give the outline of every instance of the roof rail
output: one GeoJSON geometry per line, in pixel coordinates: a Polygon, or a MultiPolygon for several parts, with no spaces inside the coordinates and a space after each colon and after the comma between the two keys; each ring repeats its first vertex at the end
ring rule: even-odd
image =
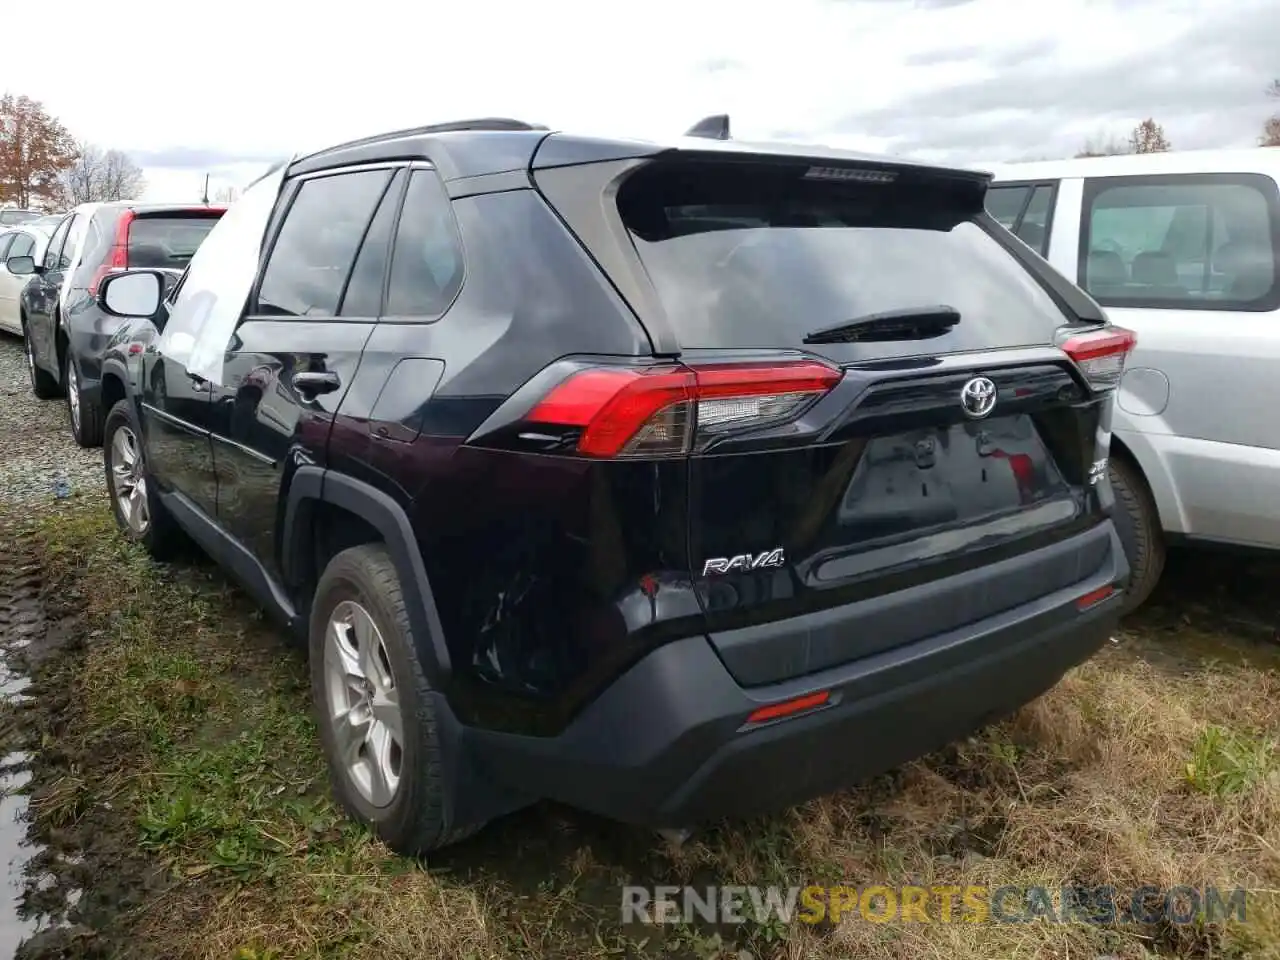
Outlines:
{"type": "Polygon", "coordinates": [[[331,146],[307,155],[313,157],[344,149],[374,144],[381,142],[405,137],[457,131],[527,131],[548,130],[548,126],[533,124],[510,118],[490,117],[439,123],[381,133],[331,146]]]}
{"type": "Polygon", "coordinates": [[[721,114],[706,117],[699,121],[685,133],[685,136],[726,141],[730,139],[730,123],[728,114],[721,114]]]}

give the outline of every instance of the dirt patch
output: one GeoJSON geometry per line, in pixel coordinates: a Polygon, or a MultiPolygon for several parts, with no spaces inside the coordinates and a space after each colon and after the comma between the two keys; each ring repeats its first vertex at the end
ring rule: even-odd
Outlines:
{"type": "Polygon", "coordinates": [[[1265,579],[1215,565],[1213,577],[1173,564],[1166,589],[1103,653],[1012,719],[853,790],[769,818],[715,825],[677,849],[641,831],[547,804],[501,820],[474,838],[423,863],[396,857],[333,808],[309,710],[305,664],[206,560],[157,565],[116,538],[104,507],[70,502],[0,533],[0,642],[32,677],[24,701],[1,710],[6,747],[36,753],[28,789],[32,836],[43,848],[30,865],[24,908],[49,928],[25,946],[25,960],[119,956],[134,958],[445,957],[639,958],[976,957],[1260,957],[1280,955],[1280,906],[1264,891],[1280,888],[1280,786],[1274,744],[1280,733],[1280,689],[1273,642],[1260,626],[1275,617],[1265,579]],[[624,924],[620,911],[623,885],[884,885],[963,886],[1110,884],[1122,889],[1210,883],[1251,889],[1247,922],[949,923],[793,922],[752,914],[738,923],[624,924]]]}

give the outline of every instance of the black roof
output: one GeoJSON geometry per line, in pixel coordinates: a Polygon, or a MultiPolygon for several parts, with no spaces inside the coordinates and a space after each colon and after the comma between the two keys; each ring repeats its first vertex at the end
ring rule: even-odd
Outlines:
{"type": "Polygon", "coordinates": [[[727,139],[728,117],[718,116],[701,122],[683,136],[661,141],[591,137],[551,131],[547,127],[506,118],[482,118],[404,129],[344,143],[299,158],[289,164],[288,175],[310,173],[341,166],[387,161],[425,159],[433,163],[446,181],[518,170],[645,157],[675,151],[704,155],[772,156],[820,163],[831,162],[898,168],[904,167],[987,181],[989,173],[938,166],[902,158],[856,152],[823,146],[782,143],[750,143],[727,139]]]}

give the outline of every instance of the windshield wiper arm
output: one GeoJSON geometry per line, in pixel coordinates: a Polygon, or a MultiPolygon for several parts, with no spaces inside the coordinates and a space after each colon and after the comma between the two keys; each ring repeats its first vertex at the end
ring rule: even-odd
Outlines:
{"type": "Polygon", "coordinates": [[[926,339],[946,334],[962,320],[959,311],[949,305],[936,305],[887,311],[864,316],[812,332],[804,337],[803,344],[843,343],[926,339]]]}

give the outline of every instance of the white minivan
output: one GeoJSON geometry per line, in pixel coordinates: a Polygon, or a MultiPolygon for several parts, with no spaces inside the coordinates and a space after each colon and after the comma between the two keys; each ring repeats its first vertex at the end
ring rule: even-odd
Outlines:
{"type": "Polygon", "coordinates": [[[1280,321],[1280,149],[1259,148],[1231,151],[1191,151],[1010,164],[998,167],[986,204],[991,215],[1093,296],[1116,323],[1137,332],[1137,345],[1126,367],[1115,408],[1110,474],[1117,501],[1115,522],[1131,559],[1130,610],[1147,598],[1162,573],[1166,545],[1174,540],[1280,550],[1280,321]]]}

